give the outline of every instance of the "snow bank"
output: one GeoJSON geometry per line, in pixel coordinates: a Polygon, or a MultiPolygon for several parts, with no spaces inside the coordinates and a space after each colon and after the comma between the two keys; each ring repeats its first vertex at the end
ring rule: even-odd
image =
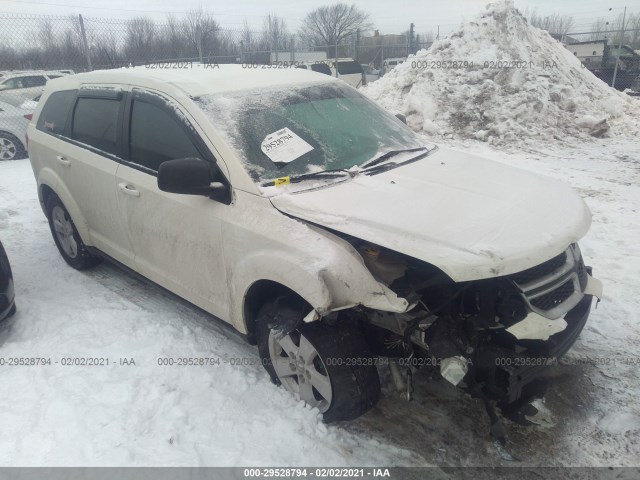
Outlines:
{"type": "Polygon", "coordinates": [[[379,80],[364,89],[365,93],[390,111],[403,113],[414,130],[446,138],[475,139],[501,145],[555,140],[562,141],[570,137],[584,138],[617,135],[638,135],[640,131],[640,102],[609,87],[581,65],[580,61],[546,32],[534,27],[508,1],[488,5],[485,12],[463,25],[448,38],[438,41],[428,50],[422,50],[379,80]]]}

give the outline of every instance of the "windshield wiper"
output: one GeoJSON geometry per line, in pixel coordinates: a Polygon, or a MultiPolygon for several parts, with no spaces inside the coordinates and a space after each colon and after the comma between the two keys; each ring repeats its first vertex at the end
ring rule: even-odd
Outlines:
{"type": "MultiPolygon", "coordinates": [[[[288,176],[289,180],[289,183],[298,183],[306,180],[320,178],[344,178],[344,174],[347,174],[352,177],[352,173],[346,169],[334,169],[332,170],[327,170],[305,174],[302,174],[294,176],[288,176]]],[[[275,185],[275,180],[271,180],[261,184],[261,186],[266,187],[275,185]]]]}
{"type": "Polygon", "coordinates": [[[395,150],[389,151],[382,155],[378,157],[368,161],[360,165],[360,169],[366,169],[373,166],[377,165],[387,160],[392,157],[402,153],[406,153],[419,151],[424,150],[428,150],[428,147],[419,147],[410,149],[395,150]]]}

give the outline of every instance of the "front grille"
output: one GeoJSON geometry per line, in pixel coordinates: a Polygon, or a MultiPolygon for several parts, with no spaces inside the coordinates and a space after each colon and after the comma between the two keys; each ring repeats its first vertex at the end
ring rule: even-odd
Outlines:
{"type": "Polygon", "coordinates": [[[581,290],[584,291],[587,285],[588,281],[588,274],[582,258],[580,258],[577,268],[577,272],[581,290]]]}
{"type": "Polygon", "coordinates": [[[579,302],[588,281],[588,275],[582,259],[578,246],[574,243],[564,252],[549,260],[539,265],[511,275],[507,277],[517,285],[532,311],[551,319],[559,318],[572,308],[579,302]]]}
{"type": "Polygon", "coordinates": [[[537,308],[541,310],[550,310],[566,301],[574,292],[574,283],[570,280],[552,291],[538,297],[531,299],[530,303],[537,308]]]}
{"type": "Polygon", "coordinates": [[[565,251],[559,255],[541,264],[510,276],[510,278],[518,284],[523,285],[529,283],[553,272],[565,265],[567,258],[567,252],[565,251]]]}

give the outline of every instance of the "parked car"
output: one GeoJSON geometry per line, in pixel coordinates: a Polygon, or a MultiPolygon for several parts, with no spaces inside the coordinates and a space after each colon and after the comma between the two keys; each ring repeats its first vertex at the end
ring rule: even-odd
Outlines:
{"type": "Polygon", "coordinates": [[[26,143],[25,138],[27,127],[34,109],[15,107],[4,102],[0,102],[0,161],[7,160],[15,160],[27,157],[26,143]]]}
{"type": "Polygon", "coordinates": [[[40,94],[32,99],[27,100],[20,105],[20,109],[27,110],[33,112],[37,106],[37,104],[41,96],[40,94]]]}
{"type": "Polygon", "coordinates": [[[397,57],[395,58],[388,58],[383,61],[383,64],[381,69],[380,76],[384,75],[390,71],[396,66],[402,63],[407,59],[403,57],[397,57]]]}
{"type": "Polygon", "coordinates": [[[307,70],[311,70],[311,71],[325,74],[331,76],[332,74],[331,68],[324,62],[319,61],[315,62],[304,63],[297,65],[296,68],[307,70]]]}
{"type": "Polygon", "coordinates": [[[67,75],[58,71],[32,71],[26,72],[21,72],[4,74],[0,79],[0,101],[16,106],[20,105],[27,100],[31,99],[40,94],[48,80],[54,79],[67,75]]]}
{"type": "Polygon", "coordinates": [[[271,379],[323,413],[326,421],[354,419],[368,410],[379,400],[378,356],[386,358],[397,387],[410,397],[413,367],[419,367],[484,400],[490,412],[494,401],[505,408],[517,405],[538,391],[542,358],[551,362],[571,348],[587,320],[593,296],[601,296],[601,285],[584,263],[577,241],[586,234],[592,217],[584,201],[565,184],[479,157],[430,145],[399,120],[340,80],[302,70],[247,70],[238,65],[222,65],[214,71],[151,70],[138,68],[84,73],[49,82],[28,129],[31,161],[42,206],[61,256],[73,269],[88,269],[106,258],[133,270],[232,325],[255,345],[271,379]]]}
{"type": "Polygon", "coordinates": [[[336,60],[328,60],[324,61],[331,67],[331,75],[342,80],[355,88],[366,85],[366,77],[362,65],[351,58],[339,58],[336,60]]]}
{"type": "Polygon", "coordinates": [[[16,311],[14,287],[12,272],[6,252],[1,241],[0,243],[0,321],[12,316],[16,311]]]}

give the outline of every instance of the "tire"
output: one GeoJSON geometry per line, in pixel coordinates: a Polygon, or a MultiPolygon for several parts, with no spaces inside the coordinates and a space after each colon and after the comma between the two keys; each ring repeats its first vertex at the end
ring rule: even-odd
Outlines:
{"type": "Polygon", "coordinates": [[[277,302],[272,302],[262,307],[257,320],[257,341],[262,363],[275,384],[283,386],[289,391],[310,405],[318,408],[323,414],[324,423],[339,421],[352,420],[364,414],[376,404],[380,396],[380,383],[376,366],[362,333],[358,328],[345,322],[329,325],[321,321],[301,325],[278,341],[276,333],[277,329],[269,328],[276,325],[279,314],[288,308],[276,307],[277,302]],[[310,347],[314,351],[307,355],[310,347]],[[359,363],[353,359],[362,359],[359,363]],[[310,399],[309,392],[314,396],[310,399]]]}
{"type": "Polygon", "coordinates": [[[67,210],[56,195],[52,194],[47,200],[45,206],[51,232],[57,247],[64,260],[72,267],[78,270],[83,270],[91,268],[95,266],[101,262],[101,258],[90,253],[83,242],[67,210]]]}
{"type": "Polygon", "coordinates": [[[10,310],[7,315],[7,318],[12,317],[17,312],[17,308],[15,304],[14,302],[14,304],[10,310]]]}
{"type": "Polygon", "coordinates": [[[0,132],[0,161],[8,161],[26,158],[27,154],[26,150],[22,142],[15,136],[7,132],[0,132]]]}

